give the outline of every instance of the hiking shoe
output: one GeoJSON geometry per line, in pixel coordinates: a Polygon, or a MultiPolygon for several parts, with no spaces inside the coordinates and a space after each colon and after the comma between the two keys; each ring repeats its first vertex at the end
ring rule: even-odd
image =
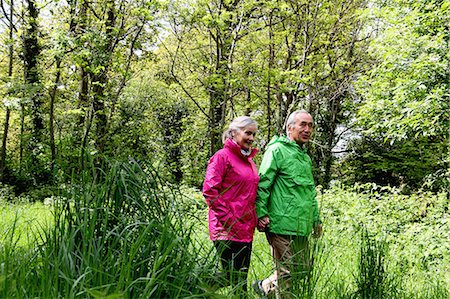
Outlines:
{"type": "Polygon", "coordinates": [[[268,297],[262,286],[262,280],[257,280],[252,283],[252,286],[255,292],[259,295],[261,299],[267,299],[268,297]]]}

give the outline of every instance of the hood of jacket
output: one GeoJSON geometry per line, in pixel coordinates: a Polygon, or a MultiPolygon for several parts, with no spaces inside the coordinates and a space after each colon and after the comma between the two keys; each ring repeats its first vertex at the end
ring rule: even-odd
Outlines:
{"type": "Polygon", "coordinates": [[[297,148],[302,151],[306,150],[305,149],[305,148],[299,145],[294,141],[290,140],[286,135],[280,135],[278,136],[274,136],[269,142],[267,146],[268,147],[273,145],[277,143],[281,143],[285,145],[290,147],[297,148]]]}
{"type": "Polygon", "coordinates": [[[243,150],[235,141],[231,139],[227,139],[224,145],[224,148],[228,148],[230,150],[238,156],[246,160],[250,158],[250,159],[254,157],[258,152],[258,149],[254,148],[251,148],[250,151],[249,155],[245,155],[243,152],[243,150]]]}

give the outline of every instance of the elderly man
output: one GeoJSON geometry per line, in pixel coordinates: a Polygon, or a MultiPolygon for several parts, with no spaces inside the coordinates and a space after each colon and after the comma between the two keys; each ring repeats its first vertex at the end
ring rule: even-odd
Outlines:
{"type": "Polygon", "coordinates": [[[268,145],[259,170],[260,179],[256,202],[256,210],[258,218],[258,229],[265,232],[276,266],[275,273],[266,279],[255,281],[253,287],[258,294],[264,297],[274,292],[279,297],[287,298],[292,291],[292,279],[303,279],[310,270],[310,256],[308,238],[313,231],[314,236],[321,236],[322,229],[316,197],[314,181],[312,173],[312,162],[305,149],[305,145],[311,138],[313,127],[313,118],[307,111],[301,110],[292,113],[288,118],[286,124],[286,136],[275,136],[268,145]]]}

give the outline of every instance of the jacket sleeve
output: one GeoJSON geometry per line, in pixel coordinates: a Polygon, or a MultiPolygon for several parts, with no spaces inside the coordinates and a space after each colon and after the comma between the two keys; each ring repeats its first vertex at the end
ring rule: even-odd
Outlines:
{"type": "Polygon", "coordinates": [[[232,214],[230,209],[227,204],[222,195],[228,190],[226,188],[224,191],[223,185],[224,179],[226,175],[227,167],[227,161],[226,157],[222,155],[218,152],[211,158],[207,167],[206,174],[203,186],[203,190],[202,192],[206,200],[207,205],[214,211],[218,219],[225,227],[231,224],[232,218],[232,214]]]}
{"type": "Polygon", "coordinates": [[[260,180],[258,186],[257,196],[256,203],[256,211],[258,218],[264,217],[269,215],[268,208],[269,199],[273,184],[274,184],[278,170],[277,162],[275,156],[275,152],[269,148],[264,155],[263,159],[260,166],[259,172],[260,180]]]}

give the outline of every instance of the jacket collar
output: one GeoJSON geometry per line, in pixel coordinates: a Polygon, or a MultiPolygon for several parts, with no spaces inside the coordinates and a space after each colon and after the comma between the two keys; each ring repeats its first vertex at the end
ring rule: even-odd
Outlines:
{"type": "Polygon", "coordinates": [[[294,141],[290,140],[286,135],[281,135],[277,136],[274,136],[271,140],[268,145],[274,144],[275,143],[280,142],[289,146],[297,147],[299,150],[304,151],[306,149],[304,145],[302,146],[301,146],[294,141]]]}
{"type": "Polygon", "coordinates": [[[252,158],[257,154],[258,150],[259,149],[253,148],[251,148],[251,150],[250,155],[247,156],[242,153],[241,151],[241,147],[231,139],[227,139],[225,143],[224,147],[229,149],[237,155],[243,159],[252,158]]]}

